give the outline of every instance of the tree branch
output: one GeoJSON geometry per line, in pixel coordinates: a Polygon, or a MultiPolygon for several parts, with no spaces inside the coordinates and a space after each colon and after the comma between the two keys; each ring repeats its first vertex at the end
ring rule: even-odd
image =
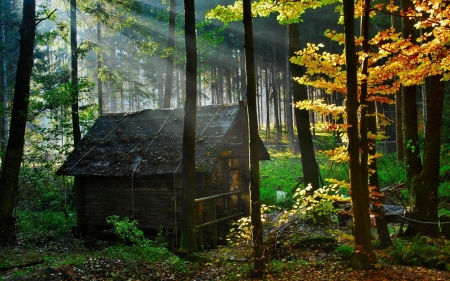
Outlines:
{"type": "Polygon", "coordinates": [[[52,14],[53,14],[58,10],[56,9],[52,11],[48,16],[44,18],[36,19],[37,21],[38,22],[34,25],[36,26],[42,22],[43,21],[50,18],[52,14]]]}

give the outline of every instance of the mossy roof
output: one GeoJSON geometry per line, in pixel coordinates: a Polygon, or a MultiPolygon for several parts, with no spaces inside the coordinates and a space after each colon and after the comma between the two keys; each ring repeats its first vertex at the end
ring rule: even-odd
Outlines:
{"type": "MultiPolygon", "coordinates": [[[[182,142],[184,119],[184,108],[175,109],[143,110],[138,112],[110,114],[102,115],[95,123],[69,156],[57,172],[60,175],[86,176],[90,175],[113,176],[138,176],[173,173],[181,173],[182,142]]],[[[231,106],[203,106],[197,108],[196,129],[196,144],[195,159],[197,172],[211,172],[227,137],[234,126],[239,126],[247,132],[246,123],[240,114],[245,114],[242,106],[235,105],[231,106]]],[[[268,154],[260,141],[263,158],[268,159],[268,154]]]]}

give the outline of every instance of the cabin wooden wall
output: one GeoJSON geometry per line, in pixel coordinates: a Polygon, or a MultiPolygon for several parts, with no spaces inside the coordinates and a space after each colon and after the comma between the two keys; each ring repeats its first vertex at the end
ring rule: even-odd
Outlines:
{"type": "MultiPolygon", "coordinates": [[[[180,230],[181,214],[181,175],[179,174],[175,177],[170,175],[146,176],[133,178],[117,177],[90,176],[78,177],[78,185],[76,193],[78,224],[80,226],[89,225],[107,228],[106,217],[113,215],[117,215],[121,217],[129,217],[133,216],[138,220],[140,228],[156,230],[162,227],[166,230],[174,231],[175,227],[175,221],[179,222],[176,229],[180,230]]],[[[210,176],[202,173],[198,173],[197,178],[197,197],[209,196],[216,193],[212,190],[205,187],[211,185],[210,176]]]]}

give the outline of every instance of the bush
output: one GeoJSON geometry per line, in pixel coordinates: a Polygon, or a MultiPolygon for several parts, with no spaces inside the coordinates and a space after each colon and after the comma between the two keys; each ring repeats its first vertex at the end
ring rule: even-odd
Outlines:
{"type": "Polygon", "coordinates": [[[68,234],[72,226],[76,224],[76,216],[74,210],[67,210],[66,214],[62,211],[47,210],[34,212],[26,210],[17,215],[17,224],[18,238],[20,239],[29,238],[34,236],[38,236],[42,234],[47,234],[52,233],[58,235],[68,234]]]}
{"type": "Polygon", "coordinates": [[[354,247],[351,245],[344,244],[337,247],[335,251],[341,258],[345,259],[349,259],[353,253],[354,251],[354,247]]]}
{"type": "Polygon", "coordinates": [[[443,238],[431,238],[423,236],[417,236],[410,240],[406,240],[398,239],[394,242],[394,246],[388,250],[388,254],[394,263],[410,266],[424,266],[430,268],[450,270],[450,242],[443,238]]]}
{"type": "Polygon", "coordinates": [[[146,244],[147,240],[144,236],[143,230],[138,229],[138,224],[137,220],[131,220],[127,217],[121,218],[117,215],[113,215],[106,218],[107,223],[112,224],[115,229],[115,233],[121,238],[123,242],[130,242],[136,244],[146,244]]]}

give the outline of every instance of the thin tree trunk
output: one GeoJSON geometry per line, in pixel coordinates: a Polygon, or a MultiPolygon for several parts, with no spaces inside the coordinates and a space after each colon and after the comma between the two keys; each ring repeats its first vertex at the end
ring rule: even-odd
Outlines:
{"type": "Polygon", "coordinates": [[[245,68],[245,64],[244,51],[242,48],[242,51],[240,53],[240,86],[241,100],[245,100],[246,96],[247,88],[246,90],[246,85],[245,68]]]}
{"type": "Polygon", "coordinates": [[[180,107],[181,101],[180,78],[180,72],[177,66],[176,75],[176,94],[177,92],[176,99],[177,102],[176,105],[177,108],[180,107]]]}
{"type": "Polygon", "coordinates": [[[176,0],[170,0],[170,10],[169,23],[168,42],[169,56],[167,57],[166,74],[166,82],[164,100],[164,108],[170,108],[171,106],[170,102],[172,95],[173,72],[174,60],[174,50],[175,42],[174,44],[175,30],[175,23],[176,15],[175,10],[176,4],[176,0]]]}
{"type": "Polygon", "coordinates": [[[348,150],[350,174],[350,186],[352,203],[354,226],[355,251],[352,257],[352,268],[360,270],[369,270],[376,261],[372,245],[369,224],[369,206],[365,203],[369,200],[365,197],[367,194],[363,188],[361,171],[361,167],[359,159],[359,152],[358,119],[357,113],[359,105],[358,101],[357,80],[357,63],[355,47],[354,24],[354,0],[344,0],[344,17],[345,39],[345,50],[347,81],[347,100],[346,104],[347,120],[348,150]]]}
{"type": "Polygon", "coordinates": [[[1,122],[0,141],[0,150],[3,151],[4,145],[8,139],[7,135],[8,127],[8,117],[6,113],[8,106],[8,101],[7,90],[8,86],[7,81],[7,63],[6,48],[7,44],[6,29],[6,22],[7,18],[6,17],[7,11],[5,11],[7,7],[3,7],[2,14],[1,23],[0,21],[1,27],[1,36],[2,48],[0,60],[2,69],[1,74],[1,91],[2,109],[2,113],[0,118],[1,122]]]}
{"type": "Polygon", "coordinates": [[[164,79],[162,63],[159,64],[162,66],[158,67],[158,73],[157,71],[158,79],[157,83],[158,95],[158,106],[159,108],[163,108],[164,106],[164,79]]]}
{"type": "Polygon", "coordinates": [[[184,0],[185,10],[185,31],[186,53],[186,95],[183,140],[182,161],[182,228],[180,250],[181,253],[188,255],[198,251],[195,223],[196,213],[195,207],[196,189],[195,150],[196,122],[197,79],[197,56],[195,26],[195,11],[194,0],[184,0]]]}
{"type": "Polygon", "coordinates": [[[269,143],[270,139],[270,102],[269,85],[268,80],[269,82],[267,66],[266,68],[265,66],[265,83],[266,101],[266,138],[265,140],[267,144],[269,143]]]}
{"type": "MultiPolygon", "coordinates": [[[[368,129],[371,135],[368,140],[369,142],[369,154],[372,158],[372,159],[368,167],[370,171],[372,171],[369,175],[369,183],[372,188],[372,192],[376,193],[380,193],[380,187],[377,169],[377,159],[375,158],[376,150],[376,142],[374,137],[377,135],[377,125],[375,107],[375,102],[371,101],[368,104],[367,121],[368,125],[368,129]]],[[[375,214],[375,218],[377,231],[380,242],[379,249],[385,249],[393,245],[389,232],[385,216],[384,217],[383,207],[379,205],[375,204],[373,210],[375,214]]]]}
{"type": "MultiPolygon", "coordinates": [[[[295,108],[295,114],[298,138],[305,186],[311,183],[312,191],[319,189],[319,171],[315,155],[314,147],[310,127],[309,114],[308,110],[295,108]]],[[[298,24],[288,24],[289,44],[289,52],[290,56],[294,56],[295,52],[301,49],[300,44],[298,24]]],[[[292,86],[293,95],[294,99],[294,103],[308,99],[306,86],[300,84],[295,82],[292,86]]],[[[291,64],[291,73],[292,77],[302,77],[304,73],[304,69],[299,65],[291,64]]]]}
{"type": "Polygon", "coordinates": [[[70,20],[71,30],[70,34],[71,48],[71,77],[73,90],[72,97],[71,113],[72,117],[72,125],[74,142],[74,146],[79,143],[81,139],[81,135],[79,119],[79,113],[78,98],[79,94],[78,87],[78,61],[77,38],[76,13],[77,9],[77,4],[76,0],[71,0],[70,11],[70,20]]]}
{"type": "MultiPolygon", "coordinates": [[[[367,175],[369,175],[369,183],[374,193],[379,193],[380,191],[379,180],[377,170],[377,164],[375,156],[376,152],[376,146],[375,137],[377,133],[377,125],[375,111],[375,102],[366,100],[368,88],[367,79],[364,79],[361,84],[361,128],[360,132],[361,136],[361,170],[363,186],[367,193],[366,197],[368,201],[366,203],[369,207],[369,191],[368,186],[363,183],[367,182],[367,175]],[[373,157],[368,165],[369,155],[373,157]]],[[[374,203],[374,210],[377,230],[380,242],[380,248],[384,249],[393,245],[389,233],[382,206],[374,203]]],[[[366,0],[365,5],[364,14],[362,18],[361,35],[363,38],[363,42],[362,47],[365,54],[370,53],[369,36],[369,24],[370,0],[366,0]]],[[[367,58],[363,61],[362,74],[367,77],[369,76],[368,62],[367,58]]]]}
{"type": "Polygon", "coordinates": [[[262,275],[265,268],[261,212],[259,166],[259,139],[256,106],[257,108],[256,99],[255,64],[254,60],[253,35],[251,8],[251,0],[243,0],[244,19],[243,17],[245,37],[245,57],[246,67],[247,89],[248,114],[250,137],[250,164],[251,184],[250,188],[251,198],[251,213],[252,231],[253,253],[253,274],[258,276],[262,275]]]}
{"type": "MultiPolygon", "coordinates": [[[[411,217],[415,212],[414,208],[415,204],[414,201],[417,195],[416,192],[415,180],[422,170],[422,165],[420,157],[420,153],[418,137],[417,112],[416,89],[416,85],[412,86],[406,86],[402,87],[403,136],[404,138],[404,152],[406,168],[406,179],[405,186],[408,188],[411,201],[411,217]]],[[[413,44],[415,41],[414,33],[415,31],[414,25],[415,21],[404,16],[403,21],[403,37],[412,39],[413,44]]],[[[417,228],[415,224],[410,223],[404,235],[413,236],[417,234],[417,228]]],[[[411,0],[402,0],[402,9],[406,10],[410,7],[414,8],[414,6],[411,0]]]]}
{"type": "Polygon", "coordinates": [[[275,63],[274,61],[274,66],[272,70],[272,95],[274,110],[275,127],[276,133],[275,144],[277,149],[278,149],[279,143],[281,140],[281,129],[279,117],[279,104],[276,79],[275,72],[276,74],[275,67],[275,63]]]}
{"type": "Polygon", "coordinates": [[[36,13],[35,8],[36,4],[35,0],[24,0],[23,5],[23,18],[20,30],[20,48],[15,82],[14,99],[11,116],[10,131],[5,157],[2,167],[0,182],[0,245],[14,244],[15,240],[15,220],[13,216],[18,189],[20,168],[22,160],[25,138],[25,133],[28,111],[30,88],[30,79],[33,66],[33,56],[35,37],[35,21],[36,13]]]}
{"type": "MultiPolygon", "coordinates": [[[[97,67],[98,71],[97,85],[98,89],[98,103],[100,116],[102,114],[103,104],[102,96],[103,94],[103,87],[102,82],[99,76],[100,76],[100,71],[102,67],[102,56],[101,49],[100,47],[97,54],[98,58],[98,63],[97,67]]],[[[97,40],[99,47],[101,44],[101,23],[98,19],[97,24],[97,40]]],[[[101,2],[97,2],[97,9],[100,10],[101,6],[101,2]]]]}
{"type": "MultiPolygon", "coordinates": [[[[369,151],[368,140],[367,117],[367,104],[368,86],[367,79],[362,79],[361,83],[360,106],[360,152],[361,158],[360,163],[361,167],[362,189],[364,192],[365,205],[366,205],[368,209],[370,204],[369,200],[368,177],[368,159],[369,151]]],[[[370,4],[370,0],[365,0],[364,12],[361,18],[361,30],[360,34],[363,38],[362,46],[363,52],[368,54],[370,52],[369,39],[369,20],[370,4]]],[[[368,69],[368,59],[364,59],[362,62],[362,75],[368,77],[369,74],[368,69]]],[[[368,219],[369,227],[371,222],[368,219]]]]}
{"type": "Polygon", "coordinates": [[[226,88],[226,102],[230,104],[232,103],[232,86],[230,70],[230,66],[227,65],[225,68],[225,72],[226,88]]]}

